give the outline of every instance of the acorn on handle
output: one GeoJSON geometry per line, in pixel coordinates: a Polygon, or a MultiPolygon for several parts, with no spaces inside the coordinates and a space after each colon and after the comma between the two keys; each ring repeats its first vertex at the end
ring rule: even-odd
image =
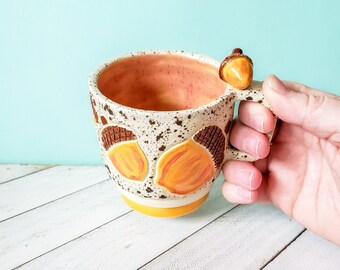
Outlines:
{"type": "Polygon", "coordinates": [[[232,54],[226,57],[221,64],[219,71],[219,75],[221,79],[229,84],[233,87],[237,89],[243,90],[249,87],[253,79],[253,63],[251,59],[247,55],[243,54],[243,50],[239,48],[235,48],[232,52],[232,54]]]}

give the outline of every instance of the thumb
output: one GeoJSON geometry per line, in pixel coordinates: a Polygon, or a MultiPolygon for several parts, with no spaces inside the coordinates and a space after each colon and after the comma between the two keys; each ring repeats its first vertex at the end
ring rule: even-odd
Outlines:
{"type": "Polygon", "coordinates": [[[340,143],[340,123],[339,119],[340,115],[340,98],[332,94],[320,91],[298,84],[290,83],[286,85],[274,75],[270,75],[263,83],[263,91],[274,113],[282,120],[287,123],[299,126],[311,133],[319,137],[333,140],[336,144],[340,143]],[[288,85],[295,86],[288,88],[288,85]]]}

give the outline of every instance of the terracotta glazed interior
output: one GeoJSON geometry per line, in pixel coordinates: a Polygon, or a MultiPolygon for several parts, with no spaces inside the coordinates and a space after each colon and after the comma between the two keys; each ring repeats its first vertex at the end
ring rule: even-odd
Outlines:
{"type": "Polygon", "coordinates": [[[163,54],[165,55],[148,54],[150,55],[144,55],[134,56],[116,61],[107,67],[100,75],[97,82],[99,90],[108,98],[116,102],[127,106],[145,110],[168,111],[189,109],[197,107],[208,103],[222,95],[226,86],[224,82],[219,78],[218,69],[207,64],[183,56],[163,54]]]}

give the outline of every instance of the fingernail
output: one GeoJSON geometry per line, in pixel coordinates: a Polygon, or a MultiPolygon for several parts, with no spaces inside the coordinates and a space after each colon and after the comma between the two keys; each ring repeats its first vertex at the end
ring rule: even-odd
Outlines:
{"type": "Polygon", "coordinates": [[[238,196],[243,199],[244,199],[248,202],[252,201],[251,200],[251,191],[244,189],[240,187],[237,190],[237,196],[238,196]]]}
{"type": "Polygon", "coordinates": [[[260,140],[256,139],[258,138],[251,137],[249,138],[247,138],[244,142],[244,148],[246,152],[256,157],[259,157],[259,152],[260,140]]]}
{"type": "Polygon", "coordinates": [[[241,178],[244,184],[245,182],[245,184],[248,188],[252,189],[253,176],[253,172],[246,170],[240,170],[239,173],[240,180],[241,178]]]}
{"type": "Polygon", "coordinates": [[[272,90],[282,95],[286,95],[288,93],[288,89],[286,87],[275,75],[271,75],[271,76],[270,80],[268,84],[271,89],[272,90]]]}

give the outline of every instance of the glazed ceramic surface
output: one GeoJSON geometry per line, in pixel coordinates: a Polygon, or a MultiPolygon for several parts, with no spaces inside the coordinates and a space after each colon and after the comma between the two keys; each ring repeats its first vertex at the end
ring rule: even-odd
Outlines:
{"type": "Polygon", "coordinates": [[[90,77],[89,83],[91,100],[96,128],[104,162],[112,179],[116,182],[124,196],[134,203],[150,207],[163,208],[169,208],[178,207],[190,204],[201,199],[207,195],[215,178],[219,175],[223,163],[228,159],[248,159],[244,153],[230,148],[229,141],[229,131],[233,117],[234,106],[235,100],[250,100],[264,103],[260,82],[254,82],[248,90],[241,91],[233,89],[219,79],[218,74],[219,62],[209,58],[196,54],[174,51],[154,51],[128,55],[108,62],[98,68],[90,77]],[[122,89],[118,87],[123,75],[133,81],[143,80],[146,71],[143,67],[143,56],[150,55],[161,56],[162,68],[165,61],[177,61],[176,57],[181,57],[193,62],[184,70],[175,71],[183,75],[172,76],[176,69],[171,67],[162,69],[160,78],[156,73],[157,81],[148,83],[147,91],[139,83],[132,94],[127,92],[126,96],[112,93],[115,91],[124,92],[125,82],[122,89]],[[170,85],[173,77],[177,84],[184,88],[188,96],[180,97],[181,93],[176,87],[175,94],[171,94],[171,89],[165,89],[167,96],[158,102],[148,100],[148,95],[152,95],[149,91],[150,87],[158,87],[154,92],[158,99],[161,86],[156,85],[165,78],[170,85]],[[141,66],[132,72],[141,74],[130,77],[126,74],[130,69],[115,69],[114,65],[122,65],[131,59],[141,66]],[[196,81],[190,82],[190,75],[191,69],[200,69],[200,65],[204,68],[208,67],[208,71],[202,75],[198,73],[196,81]],[[210,96],[195,97],[209,91],[214,94],[210,96]],[[208,89],[211,83],[219,91],[208,89]],[[204,105],[205,100],[210,101],[204,105]],[[135,91],[145,91],[141,93],[135,91]]]}

